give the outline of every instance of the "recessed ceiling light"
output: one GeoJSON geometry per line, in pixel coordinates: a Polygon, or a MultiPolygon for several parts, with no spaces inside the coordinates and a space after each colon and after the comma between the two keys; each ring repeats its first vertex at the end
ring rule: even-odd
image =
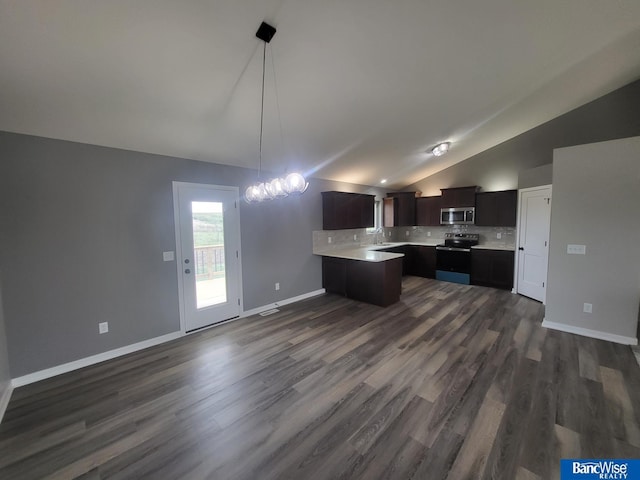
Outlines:
{"type": "Polygon", "coordinates": [[[450,142],[444,142],[437,145],[433,148],[431,152],[436,156],[439,156],[444,155],[448,151],[450,146],[450,142]]]}
{"type": "Polygon", "coordinates": [[[385,184],[387,181],[387,179],[381,179],[380,182],[381,184],[385,184]]]}

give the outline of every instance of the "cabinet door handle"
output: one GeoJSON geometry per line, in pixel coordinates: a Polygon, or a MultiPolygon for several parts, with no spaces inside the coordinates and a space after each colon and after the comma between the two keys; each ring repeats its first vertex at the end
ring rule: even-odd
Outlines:
{"type": "Polygon", "coordinates": [[[519,247],[519,249],[520,251],[524,251],[524,247],[519,247]]]}

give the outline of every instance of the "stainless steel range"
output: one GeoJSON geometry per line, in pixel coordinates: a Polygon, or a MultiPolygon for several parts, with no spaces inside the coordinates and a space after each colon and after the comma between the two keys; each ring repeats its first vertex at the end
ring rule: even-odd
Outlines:
{"type": "Polygon", "coordinates": [[[445,233],[445,244],[436,246],[436,279],[451,282],[465,284],[470,284],[471,257],[471,247],[479,243],[479,234],[445,233]]]}

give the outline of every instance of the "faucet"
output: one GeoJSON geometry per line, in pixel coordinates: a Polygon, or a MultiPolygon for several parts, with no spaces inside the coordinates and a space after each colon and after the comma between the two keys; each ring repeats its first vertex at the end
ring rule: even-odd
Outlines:
{"type": "Polygon", "coordinates": [[[380,241],[379,235],[382,234],[383,234],[384,237],[384,231],[382,227],[380,227],[376,229],[374,233],[374,245],[378,245],[383,243],[384,242],[380,241]]]}

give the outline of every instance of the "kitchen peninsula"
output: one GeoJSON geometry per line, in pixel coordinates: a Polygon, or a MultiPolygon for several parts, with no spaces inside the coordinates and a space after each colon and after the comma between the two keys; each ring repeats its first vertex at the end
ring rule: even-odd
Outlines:
{"type": "Polygon", "coordinates": [[[397,302],[400,298],[402,278],[402,260],[403,254],[377,251],[384,246],[343,247],[340,249],[314,250],[314,254],[322,255],[322,277],[323,287],[328,292],[340,294],[353,299],[385,307],[397,302]]]}

